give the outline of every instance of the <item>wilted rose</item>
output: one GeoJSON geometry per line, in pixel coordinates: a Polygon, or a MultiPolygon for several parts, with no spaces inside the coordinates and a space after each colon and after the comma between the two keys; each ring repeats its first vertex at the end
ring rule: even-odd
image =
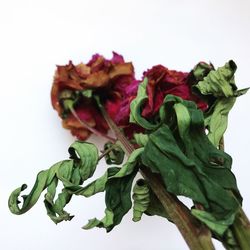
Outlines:
{"type": "MultiPolygon", "coordinates": [[[[90,135],[90,131],[81,124],[77,120],[73,115],[69,113],[65,116],[64,108],[60,100],[61,93],[66,90],[76,91],[92,90],[101,97],[103,103],[112,119],[114,118],[120,108],[120,104],[123,98],[125,87],[134,81],[134,69],[132,63],[126,63],[121,55],[113,52],[113,56],[111,60],[107,60],[102,56],[98,54],[94,55],[90,61],[86,64],[81,63],[77,65],[75,65],[70,61],[68,65],[62,66],[57,66],[57,69],[55,73],[54,80],[51,92],[51,97],[53,108],[56,109],[59,115],[63,120],[63,126],[66,128],[71,130],[72,134],[78,137],[78,139],[85,140],[90,135]]],[[[88,98],[86,98],[82,95],[78,101],[75,108],[77,115],[90,126],[96,129],[102,133],[107,133],[108,129],[108,126],[99,111],[94,101],[88,98]]]]}
{"type": "Polygon", "coordinates": [[[142,114],[143,116],[148,118],[154,115],[159,109],[166,95],[171,94],[180,97],[185,100],[190,100],[195,102],[200,109],[204,110],[207,108],[207,104],[203,101],[197,96],[193,94],[190,84],[188,83],[188,79],[189,73],[171,70],[161,65],[157,65],[148,70],[144,72],[143,76],[148,78],[147,92],[148,96],[148,100],[145,104],[142,114]]]}

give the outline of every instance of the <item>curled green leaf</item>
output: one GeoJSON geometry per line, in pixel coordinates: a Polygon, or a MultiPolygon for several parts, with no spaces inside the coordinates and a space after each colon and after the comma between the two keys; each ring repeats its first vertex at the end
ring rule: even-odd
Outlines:
{"type": "Polygon", "coordinates": [[[216,70],[211,70],[207,76],[194,87],[198,89],[202,95],[208,95],[210,94],[216,97],[232,97],[234,94],[234,92],[237,88],[235,84],[234,78],[234,74],[237,68],[236,63],[235,65],[234,61],[230,60],[230,61],[226,63],[223,67],[220,67],[216,70]]]}
{"type": "Polygon", "coordinates": [[[147,183],[144,179],[139,179],[134,186],[133,190],[133,194],[132,197],[134,201],[133,208],[133,221],[138,222],[136,221],[140,221],[143,214],[144,213],[149,216],[157,215],[167,219],[170,220],[168,214],[167,216],[166,211],[159,200],[156,196],[152,191],[147,183]]]}
{"type": "Polygon", "coordinates": [[[68,187],[64,189],[67,190],[68,193],[81,196],[88,197],[92,196],[100,192],[104,192],[109,178],[117,174],[120,170],[120,168],[114,167],[110,167],[112,168],[108,168],[104,175],[98,178],[94,181],[83,187],[80,185],[74,185],[68,186],[68,187]]]}
{"type": "Polygon", "coordinates": [[[196,80],[199,81],[203,80],[206,75],[207,77],[207,75],[210,71],[214,69],[213,65],[211,64],[212,63],[208,64],[204,62],[199,62],[201,63],[198,63],[192,71],[193,74],[196,80]]]}
{"type": "Polygon", "coordinates": [[[148,208],[150,201],[150,190],[145,180],[141,179],[139,179],[134,186],[133,191],[133,195],[132,197],[134,201],[133,208],[133,221],[137,222],[137,221],[141,220],[142,215],[148,208]]]}
{"type": "Polygon", "coordinates": [[[33,207],[38,200],[42,192],[47,189],[44,201],[48,216],[56,223],[57,223],[63,220],[69,220],[73,218],[63,209],[71,199],[72,195],[65,188],[59,194],[56,200],[55,199],[57,185],[59,180],[61,181],[64,187],[68,187],[82,184],[87,179],[91,177],[95,171],[98,160],[98,150],[94,145],[89,143],[77,141],[70,146],[69,151],[71,160],[67,160],[59,162],[52,166],[50,169],[42,171],[38,174],[34,186],[28,195],[23,195],[23,203],[21,207],[19,205],[20,201],[18,199],[22,191],[24,191],[27,187],[26,183],[19,188],[13,191],[9,198],[9,202],[8,202],[10,211],[15,214],[23,214],[33,207]]]}
{"type": "Polygon", "coordinates": [[[231,60],[222,67],[220,67],[216,70],[211,70],[198,84],[193,87],[195,91],[197,91],[205,98],[210,99],[210,109],[205,114],[206,125],[208,129],[208,137],[211,142],[217,147],[226,130],[228,122],[228,117],[229,113],[233,106],[235,102],[237,97],[246,93],[248,89],[237,90],[234,78],[234,74],[237,68],[236,64],[231,60]]]}
{"type": "Polygon", "coordinates": [[[113,224],[114,216],[113,212],[107,209],[105,211],[105,217],[101,220],[96,219],[98,218],[90,219],[86,225],[82,227],[83,229],[88,230],[94,228],[94,227],[107,228],[111,227],[113,224]]]}
{"type": "Polygon", "coordinates": [[[125,154],[122,148],[116,143],[115,144],[111,142],[107,142],[104,146],[104,152],[108,152],[105,155],[105,159],[106,163],[110,165],[113,164],[118,165],[122,164],[123,160],[124,160],[124,156],[125,154]]]}
{"type": "Polygon", "coordinates": [[[207,135],[210,141],[216,146],[218,146],[222,137],[224,134],[227,128],[228,122],[228,117],[229,113],[233,106],[237,98],[233,97],[229,97],[231,98],[219,98],[216,102],[214,106],[213,111],[211,114],[206,116],[205,121],[206,126],[208,130],[208,135],[207,135]]]}
{"type": "Polygon", "coordinates": [[[22,196],[23,200],[23,204],[21,208],[20,208],[18,204],[20,203],[19,199],[18,199],[22,191],[23,191],[27,188],[27,184],[23,184],[20,188],[15,189],[12,193],[9,198],[9,202],[8,203],[10,211],[15,214],[22,214],[26,212],[33,207],[38,200],[43,190],[50,186],[53,180],[56,175],[56,172],[62,163],[63,162],[61,162],[54,165],[48,170],[39,172],[35,184],[32,189],[29,195],[24,195],[22,196]]]}

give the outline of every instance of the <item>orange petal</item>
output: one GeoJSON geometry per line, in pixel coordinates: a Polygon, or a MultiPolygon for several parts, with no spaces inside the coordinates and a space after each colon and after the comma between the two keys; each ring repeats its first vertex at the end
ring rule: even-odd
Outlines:
{"type": "Polygon", "coordinates": [[[61,91],[65,89],[81,90],[85,89],[81,86],[82,76],[85,75],[85,79],[90,72],[90,67],[87,66],[81,63],[75,67],[71,61],[67,65],[63,66],[57,66],[57,70],[55,72],[54,79],[51,91],[51,99],[53,108],[56,109],[59,114],[61,114],[62,108],[60,107],[59,98],[58,98],[61,91]]]}
{"type": "Polygon", "coordinates": [[[132,63],[122,63],[124,64],[119,64],[113,65],[112,69],[109,73],[110,80],[111,79],[112,79],[119,76],[124,75],[132,75],[134,73],[134,69],[132,63]]]}
{"type": "Polygon", "coordinates": [[[86,64],[81,63],[79,64],[75,67],[76,69],[76,71],[80,77],[85,78],[90,74],[91,68],[86,65],[86,64]]]}
{"type": "Polygon", "coordinates": [[[98,72],[93,73],[88,76],[87,79],[86,79],[82,81],[82,85],[83,87],[94,88],[104,87],[108,85],[110,80],[109,76],[106,72],[102,71],[98,71],[98,72]]]}
{"type": "Polygon", "coordinates": [[[96,57],[95,62],[94,60],[91,64],[91,71],[92,73],[100,71],[105,63],[105,59],[104,57],[99,55],[100,56],[96,57]]]}

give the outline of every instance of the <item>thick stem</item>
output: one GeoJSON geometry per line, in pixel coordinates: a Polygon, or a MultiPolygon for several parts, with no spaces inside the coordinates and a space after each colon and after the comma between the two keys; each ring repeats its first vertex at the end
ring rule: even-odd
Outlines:
{"type": "Polygon", "coordinates": [[[177,197],[167,192],[162,181],[145,167],[143,167],[141,172],[145,179],[147,179],[151,188],[162,204],[170,218],[177,227],[185,240],[190,249],[195,250],[199,249],[200,250],[210,250],[214,249],[211,239],[211,234],[204,225],[203,225],[191,215],[189,210],[184,204],[179,201],[177,197]]]}
{"type": "MultiPolygon", "coordinates": [[[[183,204],[174,196],[168,192],[167,192],[165,187],[160,178],[154,174],[145,167],[142,166],[140,171],[143,176],[148,182],[151,188],[162,204],[170,218],[175,224],[181,233],[187,244],[191,250],[213,250],[214,248],[212,243],[210,231],[196,219],[192,216],[188,208],[183,204]]],[[[127,139],[108,115],[106,111],[103,107],[97,98],[97,102],[105,120],[106,120],[108,124],[115,134],[117,138],[122,144],[127,155],[131,154],[135,148],[127,139]]]]}
{"type": "MultiPolygon", "coordinates": [[[[240,207],[238,212],[236,215],[234,223],[230,228],[230,229],[235,240],[238,244],[241,250],[250,250],[250,224],[249,220],[243,210],[242,207],[240,207]]],[[[224,145],[224,138],[222,137],[219,145],[219,149],[223,151],[224,151],[225,146],[224,145]]]]}
{"type": "Polygon", "coordinates": [[[131,144],[120,130],[109,116],[108,114],[100,102],[100,101],[97,95],[96,98],[97,104],[103,116],[110,128],[114,133],[116,137],[120,142],[123,149],[127,155],[129,155],[133,152],[134,148],[132,144],[131,144]]]}
{"type": "Polygon", "coordinates": [[[225,233],[223,236],[223,239],[220,239],[220,240],[225,248],[225,249],[230,250],[241,250],[240,246],[239,246],[238,242],[237,242],[233,232],[230,227],[225,233]]]}
{"type": "Polygon", "coordinates": [[[236,215],[236,217],[233,225],[232,226],[232,230],[237,241],[239,245],[242,250],[250,250],[250,225],[249,221],[241,207],[236,215]]]}

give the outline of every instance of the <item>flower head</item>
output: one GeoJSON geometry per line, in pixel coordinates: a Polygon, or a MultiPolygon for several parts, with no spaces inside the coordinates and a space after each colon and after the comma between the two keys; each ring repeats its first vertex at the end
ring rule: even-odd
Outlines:
{"type": "Polygon", "coordinates": [[[182,99],[194,101],[200,109],[204,110],[207,108],[207,104],[203,101],[197,96],[192,93],[191,87],[188,81],[190,73],[182,72],[173,70],[169,70],[169,69],[161,65],[157,65],[144,72],[143,76],[148,78],[147,92],[148,96],[148,100],[144,107],[143,112],[142,110],[142,115],[148,118],[154,115],[159,109],[166,95],[169,94],[175,95],[182,98],[182,99]]]}
{"type": "MultiPolygon", "coordinates": [[[[63,120],[63,126],[71,131],[78,139],[85,140],[94,130],[102,134],[106,134],[108,130],[108,126],[101,114],[92,95],[93,93],[99,96],[104,107],[111,118],[119,127],[123,127],[127,136],[131,138],[134,132],[142,131],[139,126],[129,122],[131,100],[136,99],[138,87],[140,82],[134,78],[134,69],[132,63],[125,62],[122,56],[113,51],[113,57],[109,60],[98,54],[93,55],[90,61],[86,64],[82,63],[75,65],[70,61],[66,66],[57,66],[51,93],[52,106],[57,110],[59,115],[63,120]],[[74,105],[75,115],[64,105],[65,95],[67,100],[70,91],[70,97],[74,105]]],[[[143,78],[148,77],[147,93],[148,98],[143,107],[142,116],[149,119],[157,113],[166,95],[170,94],[178,96],[186,100],[194,101],[200,109],[206,110],[208,104],[203,101],[196,95],[192,93],[192,82],[190,79],[195,76],[192,71],[189,73],[171,70],[161,65],[157,65],[143,73],[143,78]]]]}
{"type": "Polygon", "coordinates": [[[73,92],[75,97],[74,106],[77,116],[91,127],[103,133],[107,133],[108,126],[99,111],[94,100],[85,96],[86,89],[92,91],[100,96],[109,114],[113,119],[119,110],[121,101],[123,99],[125,87],[135,80],[134,77],[134,71],[132,63],[125,62],[122,56],[114,52],[113,53],[113,57],[109,60],[98,54],[93,55],[92,59],[86,64],[81,63],[75,66],[71,61],[66,66],[57,66],[57,69],[55,73],[54,80],[51,92],[51,97],[53,108],[56,109],[59,115],[63,120],[63,126],[66,128],[71,130],[72,134],[78,137],[78,139],[85,140],[90,135],[90,131],[74,117],[74,115],[68,112],[65,108],[62,102],[65,91],[69,91],[73,92]]]}

